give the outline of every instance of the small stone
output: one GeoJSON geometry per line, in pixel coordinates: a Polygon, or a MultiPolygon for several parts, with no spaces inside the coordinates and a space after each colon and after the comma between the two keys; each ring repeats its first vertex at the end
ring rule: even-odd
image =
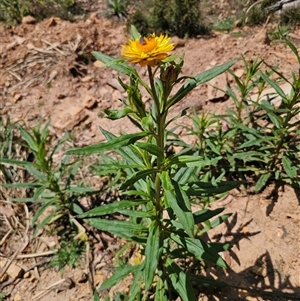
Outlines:
{"type": "Polygon", "coordinates": [[[31,276],[31,272],[29,271],[30,272],[26,272],[23,276],[24,279],[32,277],[31,276]]]}
{"type": "Polygon", "coordinates": [[[13,299],[13,301],[22,301],[22,295],[21,297],[20,293],[16,293],[13,299]]]}
{"type": "Polygon", "coordinates": [[[57,99],[63,99],[67,97],[65,94],[58,94],[57,97],[57,99]]]}
{"type": "Polygon", "coordinates": [[[94,96],[87,94],[89,95],[86,95],[83,101],[83,104],[85,108],[90,109],[94,106],[95,106],[95,105],[97,102],[94,96]]]}
{"type": "Polygon", "coordinates": [[[253,36],[253,41],[257,43],[266,44],[270,44],[270,40],[267,33],[267,29],[262,29],[262,30],[258,32],[258,33],[253,36]]]}
{"type": "Polygon", "coordinates": [[[104,63],[103,63],[100,61],[97,60],[93,63],[94,67],[99,68],[103,68],[104,67],[104,63]]]}
{"type": "Polygon", "coordinates": [[[185,46],[185,42],[184,40],[179,38],[180,37],[175,36],[173,37],[172,38],[171,42],[175,44],[175,48],[180,48],[185,46]]]}
{"type": "MultiPolygon", "coordinates": [[[[9,266],[7,270],[6,269],[6,274],[10,277],[14,279],[21,277],[22,277],[23,273],[24,275],[24,270],[19,266],[12,262],[9,266]]],[[[6,265],[7,261],[5,260],[0,260],[0,268],[2,268],[6,265]]]]}
{"type": "Polygon", "coordinates": [[[82,78],[81,77],[81,82],[86,83],[86,82],[90,82],[93,78],[92,76],[86,76],[82,78]]]}
{"type": "Polygon", "coordinates": [[[34,17],[30,16],[25,16],[24,18],[23,16],[22,23],[23,24],[34,24],[36,23],[36,19],[34,17]]]}
{"type": "Polygon", "coordinates": [[[22,95],[18,93],[14,95],[14,103],[17,103],[22,97],[22,95]]]}

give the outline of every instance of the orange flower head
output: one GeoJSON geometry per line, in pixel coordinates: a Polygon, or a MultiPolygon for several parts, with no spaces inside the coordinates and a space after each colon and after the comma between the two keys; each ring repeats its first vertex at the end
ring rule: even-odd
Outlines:
{"type": "Polygon", "coordinates": [[[148,37],[141,37],[137,39],[133,40],[129,40],[127,45],[121,45],[122,47],[121,55],[127,59],[131,63],[138,63],[142,66],[146,66],[148,65],[153,67],[160,61],[164,59],[168,56],[168,52],[172,51],[174,48],[174,44],[169,42],[172,39],[165,35],[156,36],[154,33],[148,37]]]}

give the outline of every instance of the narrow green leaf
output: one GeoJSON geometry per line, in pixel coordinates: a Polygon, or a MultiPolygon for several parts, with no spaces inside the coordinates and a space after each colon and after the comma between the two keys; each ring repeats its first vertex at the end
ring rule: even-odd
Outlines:
{"type": "Polygon", "coordinates": [[[38,147],[37,143],[31,134],[28,132],[22,127],[20,127],[20,131],[22,136],[26,141],[31,150],[36,154],[38,153],[38,147]]]}
{"type": "Polygon", "coordinates": [[[269,76],[262,72],[260,72],[260,76],[272,87],[274,88],[274,89],[278,94],[281,98],[285,99],[286,97],[285,93],[284,92],[281,88],[275,81],[271,80],[269,76]]]}
{"type": "Polygon", "coordinates": [[[116,202],[97,207],[90,210],[78,216],[80,218],[89,218],[98,216],[107,215],[113,213],[118,212],[123,209],[137,206],[148,201],[144,200],[132,200],[134,201],[122,200],[124,201],[116,202]]]}
{"type": "Polygon", "coordinates": [[[211,222],[209,222],[209,224],[201,230],[199,234],[197,235],[201,236],[202,235],[211,229],[215,228],[216,227],[228,219],[232,214],[225,214],[223,215],[218,217],[211,222]]]}
{"type": "Polygon", "coordinates": [[[24,167],[26,168],[26,170],[37,179],[40,181],[47,181],[47,176],[43,173],[29,165],[28,167],[28,165],[24,167]]]}
{"type": "Polygon", "coordinates": [[[189,278],[181,269],[176,263],[169,258],[167,258],[166,261],[166,265],[169,277],[175,290],[177,291],[183,301],[197,301],[193,288],[190,282],[189,278]]]}
{"type": "Polygon", "coordinates": [[[145,238],[140,236],[142,235],[145,236],[148,231],[148,229],[144,226],[126,221],[109,220],[96,218],[93,218],[84,220],[90,225],[94,227],[99,230],[105,231],[127,239],[132,239],[130,240],[136,241],[140,239],[142,240],[145,238]]]}
{"type": "Polygon", "coordinates": [[[146,143],[136,142],[135,145],[139,148],[144,150],[157,157],[161,161],[165,160],[164,159],[164,152],[156,145],[150,143],[146,143]]]}
{"type": "Polygon", "coordinates": [[[112,120],[117,120],[125,117],[130,114],[134,113],[134,112],[130,107],[126,107],[123,109],[118,110],[116,109],[112,110],[108,109],[104,109],[104,111],[108,118],[112,120]]]}
{"type": "Polygon", "coordinates": [[[138,31],[134,25],[131,25],[131,35],[133,40],[139,39],[141,35],[138,31]]]}
{"type": "Polygon", "coordinates": [[[100,299],[99,295],[97,291],[95,291],[93,297],[93,301],[100,301],[100,299]]]}
{"type": "Polygon", "coordinates": [[[186,194],[183,190],[178,184],[177,182],[171,180],[169,176],[167,171],[163,171],[161,176],[162,184],[164,191],[164,199],[166,206],[170,206],[174,211],[180,222],[183,228],[190,237],[194,237],[194,222],[193,215],[191,209],[190,202],[186,194]]]}
{"type": "Polygon", "coordinates": [[[156,169],[147,169],[149,170],[144,170],[133,173],[130,177],[130,178],[125,181],[120,187],[121,190],[125,190],[127,187],[133,185],[133,184],[141,179],[143,179],[152,174],[154,174],[158,172],[158,170],[156,169]]]}
{"type": "MultiPolygon", "coordinates": [[[[115,149],[129,164],[134,165],[140,166],[144,166],[144,164],[143,160],[138,152],[133,145],[129,145],[131,146],[126,146],[122,148],[118,149],[115,149]]],[[[101,131],[107,140],[109,142],[117,138],[116,136],[109,132],[101,128],[101,131]]]]}
{"type": "Polygon", "coordinates": [[[133,273],[138,270],[139,266],[139,265],[134,266],[126,265],[125,267],[117,269],[113,275],[100,286],[99,290],[103,290],[108,289],[118,283],[128,275],[131,273],[133,273]]]}
{"type": "Polygon", "coordinates": [[[128,65],[128,64],[123,61],[125,60],[116,59],[100,52],[93,51],[92,53],[95,58],[115,70],[126,75],[133,75],[138,76],[136,70],[128,65]]]}
{"type": "Polygon", "coordinates": [[[72,149],[67,151],[68,154],[83,155],[87,155],[92,154],[99,153],[110,150],[116,150],[122,147],[127,146],[148,135],[146,132],[139,132],[141,133],[129,134],[125,134],[110,141],[93,145],[85,147],[78,149],[72,149]]]}
{"type": "Polygon", "coordinates": [[[186,194],[189,196],[195,196],[204,197],[213,196],[227,192],[241,185],[241,181],[223,181],[218,183],[216,184],[218,185],[212,185],[211,183],[201,182],[193,182],[188,184],[189,188],[187,189],[186,190],[186,194]]]}
{"type": "MultiPolygon", "coordinates": [[[[128,301],[132,301],[136,300],[136,298],[137,295],[140,294],[142,288],[139,282],[140,282],[140,279],[143,273],[144,268],[145,264],[145,261],[143,261],[139,266],[138,270],[134,273],[134,277],[130,288],[130,297],[128,300],[128,301]]],[[[141,300],[139,299],[137,299],[137,300],[141,300]]]]}
{"type": "Polygon", "coordinates": [[[25,161],[23,161],[11,159],[0,158],[0,163],[9,164],[9,165],[24,166],[35,166],[35,164],[31,162],[25,161]]]}
{"type": "Polygon", "coordinates": [[[260,191],[266,184],[268,180],[271,176],[271,174],[269,171],[268,173],[262,174],[258,180],[256,184],[255,189],[256,191],[260,191]]]}
{"type": "Polygon", "coordinates": [[[172,106],[177,103],[184,97],[192,90],[199,85],[209,81],[227,70],[233,65],[235,64],[237,60],[232,60],[226,63],[215,67],[209,70],[207,70],[201,73],[187,81],[177,92],[173,97],[169,99],[167,106],[167,110],[168,109],[172,106]]]}
{"type": "Polygon", "coordinates": [[[195,224],[198,224],[204,222],[217,215],[224,211],[225,208],[218,208],[214,210],[205,209],[198,211],[194,213],[193,213],[195,224]]]}
{"type": "Polygon", "coordinates": [[[31,221],[32,226],[34,226],[36,222],[42,214],[46,209],[54,204],[55,204],[55,199],[52,199],[46,202],[41,206],[39,208],[36,212],[31,221]]]}
{"type": "Polygon", "coordinates": [[[195,256],[198,260],[203,261],[201,260],[206,260],[218,265],[219,266],[225,268],[227,268],[226,262],[222,259],[216,250],[212,249],[214,248],[202,240],[200,239],[192,239],[188,237],[180,237],[174,234],[171,234],[171,239],[173,240],[184,248],[189,252],[195,256]]]}
{"type": "Polygon", "coordinates": [[[146,245],[145,252],[146,259],[145,260],[144,278],[145,282],[145,290],[148,291],[152,285],[155,274],[157,268],[159,257],[160,239],[160,235],[159,228],[156,221],[153,221],[150,225],[149,229],[149,233],[146,245]]]}
{"type": "Polygon", "coordinates": [[[293,179],[294,178],[296,178],[297,174],[297,167],[293,166],[293,164],[287,156],[283,156],[282,161],[284,169],[288,176],[293,179]]]}
{"type": "Polygon", "coordinates": [[[180,155],[182,156],[178,156],[171,158],[166,159],[165,163],[169,166],[175,165],[179,167],[200,167],[202,168],[206,166],[215,165],[218,161],[222,159],[222,157],[221,156],[211,159],[203,158],[202,156],[198,156],[180,155]]]}
{"type": "Polygon", "coordinates": [[[154,301],[168,301],[168,299],[166,293],[166,289],[164,283],[161,278],[159,278],[156,285],[155,296],[154,301]]]}

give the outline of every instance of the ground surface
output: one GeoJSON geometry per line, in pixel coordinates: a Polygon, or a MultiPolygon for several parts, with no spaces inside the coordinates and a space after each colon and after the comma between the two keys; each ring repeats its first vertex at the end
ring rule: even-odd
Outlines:
{"type": "MultiPolygon", "coordinates": [[[[51,133],[60,138],[65,130],[73,131],[76,147],[104,140],[99,130],[99,126],[118,134],[135,130],[130,123],[123,120],[112,122],[102,117],[101,109],[121,107],[120,98],[124,97],[123,91],[117,82],[117,73],[93,61],[91,51],[99,51],[118,57],[121,44],[125,42],[125,30],[123,26],[93,14],[88,19],[73,23],[52,18],[37,24],[25,24],[9,29],[0,26],[0,113],[4,115],[9,114],[13,121],[17,121],[27,126],[35,126],[40,119],[51,119],[51,133]]],[[[300,300],[300,240],[299,236],[300,214],[299,210],[300,194],[289,187],[281,188],[275,193],[270,186],[262,194],[249,196],[245,193],[232,192],[229,197],[213,206],[226,206],[226,211],[233,213],[228,223],[218,228],[211,235],[213,239],[230,241],[234,245],[230,254],[224,254],[231,268],[227,271],[216,271],[212,268],[211,273],[236,286],[237,289],[227,289],[221,292],[207,292],[198,300],[300,300]],[[239,288],[254,289],[253,293],[239,288]]],[[[268,43],[264,30],[260,28],[237,29],[235,35],[216,33],[209,37],[186,40],[173,40],[178,44],[175,53],[185,53],[184,75],[194,75],[210,67],[244,56],[247,60],[259,57],[266,60],[271,66],[279,65],[281,71],[288,76],[297,69],[296,59],[288,48],[281,43],[275,42],[268,43]]],[[[11,293],[8,300],[40,300],[44,301],[57,300],[91,300],[89,282],[83,279],[85,267],[74,270],[66,270],[63,275],[52,269],[46,269],[42,266],[31,269],[29,275],[18,278],[11,284],[5,287],[4,291],[11,293]],[[72,279],[73,285],[68,285],[68,279],[72,279]]],[[[225,112],[227,107],[232,106],[231,100],[214,99],[206,84],[194,90],[174,111],[178,111],[188,106],[200,111],[225,112]]],[[[108,251],[100,245],[97,253],[95,283],[101,282],[110,268],[112,245],[108,251]]],[[[17,262],[26,269],[40,261],[38,257],[33,259],[21,259],[17,262]]],[[[300,51],[300,30],[295,30],[291,38],[300,51]]],[[[242,76],[242,62],[238,61],[233,70],[242,76]]],[[[51,250],[49,243],[41,249],[36,248],[34,252],[42,252],[51,250]]],[[[224,86],[224,79],[220,79],[220,85],[224,86]]],[[[226,77],[225,83],[230,83],[230,78],[226,77]]],[[[6,254],[12,254],[13,250],[9,252],[5,250],[6,254]]],[[[0,213],[3,217],[5,212],[0,213]]]]}

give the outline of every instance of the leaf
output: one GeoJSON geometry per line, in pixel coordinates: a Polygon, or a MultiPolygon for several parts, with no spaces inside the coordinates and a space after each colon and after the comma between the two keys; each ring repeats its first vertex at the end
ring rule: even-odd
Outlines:
{"type": "Polygon", "coordinates": [[[93,301],[100,301],[100,299],[99,295],[97,291],[95,291],[93,297],[93,301]]]}
{"type": "Polygon", "coordinates": [[[145,132],[139,132],[141,133],[129,134],[125,134],[121,136],[111,140],[107,142],[97,144],[85,147],[78,149],[72,149],[67,151],[68,154],[83,155],[87,155],[92,154],[99,153],[110,150],[116,150],[122,147],[132,144],[138,140],[149,135],[145,132]]]}
{"type": "Polygon", "coordinates": [[[169,258],[167,258],[166,261],[166,267],[173,286],[180,296],[182,300],[183,301],[197,301],[193,288],[189,280],[189,278],[180,268],[176,263],[169,258]]]}
{"type": "Polygon", "coordinates": [[[296,178],[297,174],[297,167],[295,166],[293,166],[293,164],[287,156],[283,156],[282,161],[284,169],[288,176],[293,179],[294,178],[296,178]]]}
{"type": "Polygon", "coordinates": [[[193,213],[195,224],[196,224],[204,222],[217,215],[224,211],[225,208],[218,208],[214,210],[204,209],[193,213]]]}
{"type": "Polygon", "coordinates": [[[191,178],[195,176],[197,174],[196,170],[197,172],[198,167],[183,167],[179,168],[173,178],[174,180],[178,182],[179,185],[184,185],[189,182],[191,178]]]}
{"type": "Polygon", "coordinates": [[[195,256],[198,260],[203,261],[201,260],[206,260],[218,265],[219,266],[224,268],[228,268],[225,262],[220,256],[217,251],[212,248],[213,247],[208,244],[200,239],[192,239],[188,237],[179,237],[178,235],[172,234],[171,235],[171,239],[173,240],[184,248],[189,252],[195,256]]]}
{"type": "Polygon", "coordinates": [[[274,89],[283,100],[284,98],[285,100],[286,96],[284,92],[278,84],[274,81],[270,79],[270,77],[265,74],[266,73],[260,72],[260,76],[272,87],[274,88],[274,89]]]}
{"type": "Polygon", "coordinates": [[[149,229],[149,233],[146,245],[145,252],[146,259],[145,260],[144,278],[145,282],[145,290],[148,291],[152,285],[155,274],[160,256],[159,247],[160,249],[160,234],[159,227],[155,219],[150,225],[149,229]]]}
{"type": "Polygon", "coordinates": [[[143,234],[144,235],[148,232],[147,228],[141,225],[127,221],[109,220],[96,218],[93,218],[89,219],[85,219],[85,222],[99,230],[105,231],[127,239],[130,239],[134,241],[139,241],[144,239],[144,237],[139,237],[143,234]]]}
{"type": "MultiPolygon", "coordinates": [[[[142,288],[139,282],[140,279],[142,275],[143,270],[145,265],[145,261],[143,261],[139,266],[138,270],[135,272],[133,281],[132,282],[130,289],[130,297],[128,300],[128,301],[132,301],[136,300],[136,298],[137,295],[140,294],[142,288]]],[[[138,300],[140,300],[140,298],[137,299],[138,300]]]]}
{"type": "Polygon", "coordinates": [[[120,187],[121,190],[125,190],[127,187],[132,185],[139,180],[144,178],[149,175],[157,173],[159,171],[156,169],[147,169],[149,170],[145,170],[139,171],[131,175],[131,177],[124,182],[120,187]]]}
{"type": "Polygon", "coordinates": [[[113,275],[100,286],[99,290],[103,290],[108,289],[118,283],[128,275],[131,273],[134,273],[139,267],[139,265],[134,266],[126,265],[125,267],[117,269],[113,275]]]}
{"type": "Polygon", "coordinates": [[[215,67],[209,70],[207,70],[201,73],[187,81],[177,92],[174,96],[170,98],[167,105],[167,109],[168,109],[177,103],[184,97],[192,90],[199,85],[209,81],[214,78],[221,74],[227,70],[233,65],[235,64],[237,60],[232,60],[226,63],[215,67]]]}
{"type": "Polygon", "coordinates": [[[180,155],[172,158],[167,158],[169,159],[165,160],[165,164],[169,166],[175,165],[179,167],[200,167],[202,168],[206,166],[215,165],[218,161],[222,159],[222,157],[221,156],[211,159],[204,158],[201,156],[180,155]]]}
{"type": "Polygon", "coordinates": [[[26,141],[31,150],[35,153],[36,156],[39,150],[38,149],[38,147],[37,142],[35,140],[33,136],[22,127],[20,127],[20,131],[22,136],[26,141]]]}
{"type": "Polygon", "coordinates": [[[126,75],[132,75],[138,77],[138,75],[135,69],[131,67],[126,63],[125,64],[124,60],[116,59],[100,52],[93,51],[92,53],[95,58],[115,70],[126,75]]]}
{"type": "Polygon", "coordinates": [[[40,181],[47,181],[47,176],[43,173],[29,165],[30,166],[25,166],[27,171],[37,179],[40,181]]]}
{"type": "Polygon", "coordinates": [[[256,184],[255,189],[256,191],[260,191],[266,184],[268,180],[271,176],[271,174],[269,171],[268,173],[262,174],[258,180],[256,184]]]}
{"type": "Polygon", "coordinates": [[[108,118],[112,120],[117,120],[125,117],[130,114],[134,113],[134,111],[129,107],[125,107],[124,109],[116,110],[118,109],[110,110],[108,109],[104,109],[104,111],[108,118]]]}
{"type": "Polygon", "coordinates": [[[202,229],[201,230],[199,234],[197,235],[201,236],[202,235],[211,229],[215,228],[216,227],[228,219],[232,214],[225,214],[223,215],[218,217],[211,222],[209,222],[207,226],[202,229]]]}
{"type": "Polygon", "coordinates": [[[149,143],[136,142],[135,146],[136,145],[139,148],[144,150],[157,157],[161,161],[165,160],[164,159],[164,153],[161,148],[160,148],[156,145],[149,143]]]}
{"type": "Polygon", "coordinates": [[[163,171],[161,177],[162,182],[162,186],[164,190],[164,198],[165,204],[173,209],[181,224],[183,228],[190,237],[194,237],[194,222],[193,215],[191,209],[190,202],[186,194],[178,184],[177,182],[171,180],[167,171],[163,171]]]}
{"type": "Polygon", "coordinates": [[[0,163],[9,164],[9,165],[24,166],[35,166],[35,164],[31,162],[26,161],[22,161],[11,159],[0,158],[0,163]]]}
{"type": "MultiPolygon", "coordinates": [[[[135,164],[138,166],[144,166],[144,163],[140,155],[133,145],[129,145],[131,146],[126,146],[122,148],[116,150],[128,163],[133,165],[135,164]]],[[[116,136],[109,132],[101,128],[101,131],[102,133],[109,142],[116,138],[116,136]]]]}
{"type": "Polygon", "coordinates": [[[224,181],[217,183],[216,187],[210,183],[202,182],[192,182],[188,184],[189,188],[185,190],[187,195],[190,196],[199,196],[205,197],[212,196],[224,193],[229,191],[239,186],[243,182],[237,181],[224,181]]]}
{"type": "Polygon", "coordinates": [[[131,35],[133,40],[139,39],[141,36],[141,35],[138,31],[134,25],[131,25],[131,35]]]}
{"type": "Polygon", "coordinates": [[[166,289],[164,283],[161,278],[159,278],[156,284],[156,287],[154,301],[168,301],[168,299],[166,293],[166,289]]]}
{"type": "Polygon", "coordinates": [[[94,208],[76,217],[81,218],[89,218],[99,216],[106,215],[117,212],[123,209],[131,207],[134,207],[147,202],[146,200],[136,200],[130,201],[126,200],[122,200],[122,201],[108,204],[94,208]]]}

